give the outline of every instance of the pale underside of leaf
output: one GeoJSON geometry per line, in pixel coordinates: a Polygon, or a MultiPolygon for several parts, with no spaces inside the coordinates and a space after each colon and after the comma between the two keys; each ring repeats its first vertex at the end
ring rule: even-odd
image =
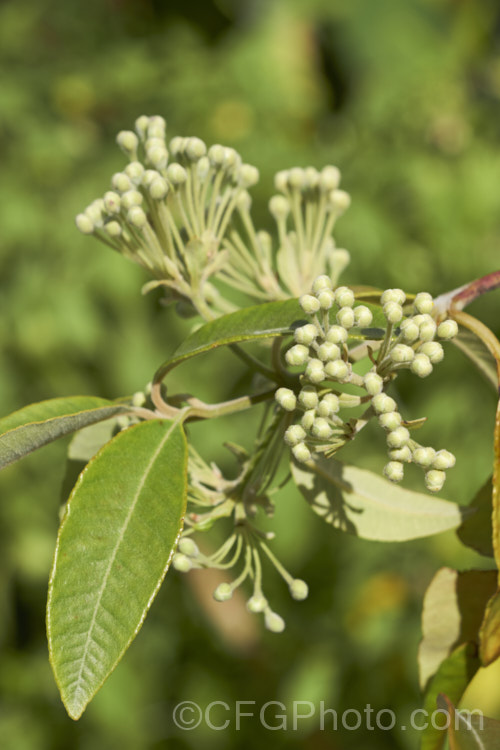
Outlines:
{"type": "Polygon", "coordinates": [[[457,527],[462,521],[464,510],[454,503],[402,488],[369,471],[350,466],[331,459],[319,458],[312,469],[292,463],[292,474],[296,484],[315,512],[336,528],[362,538],[381,541],[404,541],[436,534],[457,527]]]}
{"type": "Polygon", "coordinates": [[[181,530],[185,510],[187,449],[182,427],[163,420],[143,422],[120,433],[102,448],[81,474],[70,498],[59,533],[49,591],[47,614],[47,627],[51,662],[63,701],[71,717],[77,719],[118,663],[138,631],[166,573],[181,530]]]}

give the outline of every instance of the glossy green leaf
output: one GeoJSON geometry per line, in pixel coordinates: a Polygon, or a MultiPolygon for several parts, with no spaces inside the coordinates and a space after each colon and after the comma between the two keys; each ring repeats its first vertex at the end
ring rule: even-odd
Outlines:
{"type": "Polygon", "coordinates": [[[421,741],[420,750],[441,750],[446,740],[447,734],[446,730],[448,722],[447,717],[436,712],[437,699],[440,694],[445,693],[450,696],[454,703],[458,703],[470,682],[480,666],[475,645],[467,642],[455,649],[441,665],[430,683],[425,695],[424,706],[424,712],[418,722],[420,726],[425,727],[421,733],[421,741]]]}
{"type": "Polygon", "coordinates": [[[82,472],[69,500],[59,534],[49,588],[47,619],[50,659],[63,701],[70,716],[77,719],[119,661],[138,631],[166,573],[181,530],[185,511],[187,483],[187,448],[182,426],[165,420],[153,420],[140,423],[121,432],[102,448],[82,472]]]}
{"type": "Polygon", "coordinates": [[[292,475],[296,484],[314,511],[334,527],[362,538],[383,541],[403,541],[431,535],[456,527],[461,523],[463,509],[454,503],[402,488],[369,471],[346,465],[332,459],[320,458],[312,469],[292,463],[292,475]]]}
{"type": "Polygon", "coordinates": [[[423,636],[419,649],[418,661],[419,665],[420,684],[423,689],[442,663],[456,647],[465,642],[474,642],[478,648],[479,642],[479,631],[487,603],[496,590],[496,570],[478,570],[458,572],[450,568],[442,568],[436,573],[427,590],[424,598],[422,617],[422,632],[423,636]]]}
{"type": "Polygon", "coordinates": [[[129,410],[130,406],[95,397],[78,396],[66,398],[57,398],[29,405],[7,416],[0,420],[0,468],[3,468],[37,449],[59,438],[89,425],[102,421],[129,410]]]}
{"type": "Polygon", "coordinates": [[[438,696],[437,702],[438,708],[447,714],[449,723],[448,734],[450,750],[497,750],[500,746],[500,721],[483,716],[482,712],[478,711],[457,710],[447,695],[442,694],[438,696]]]}
{"type": "Polygon", "coordinates": [[[490,557],[494,556],[492,541],[492,477],[490,477],[477,493],[471,503],[468,507],[473,511],[470,516],[466,518],[456,532],[462,543],[478,552],[482,555],[490,557]]]}
{"type": "Polygon", "coordinates": [[[497,591],[492,597],[488,603],[481,627],[480,636],[480,654],[482,662],[486,667],[500,657],[500,591],[497,591]]]}
{"type": "Polygon", "coordinates": [[[472,331],[465,328],[461,327],[458,335],[451,340],[454,345],[458,348],[470,359],[497,394],[499,385],[497,363],[494,357],[481,338],[472,331]]]}

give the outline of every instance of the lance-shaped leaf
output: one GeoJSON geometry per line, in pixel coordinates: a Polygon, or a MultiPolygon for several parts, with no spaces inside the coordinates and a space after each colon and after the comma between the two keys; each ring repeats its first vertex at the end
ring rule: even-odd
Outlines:
{"type": "Polygon", "coordinates": [[[480,655],[483,664],[487,666],[496,660],[500,655],[500,589],[492,596],[487,605],[486,610],[480,631],[480,655]]]}
{"type": "Polygon", "coordinates": [[[187,479],[187,448],[182,426],[165,420],[153,420],[140,423],[120,433],[102,448],[82,472],[69,500],[59,534],[49,588],[47,626],[51,664],[65,705],[70,716],[77,720],[89,702],[115,667],[139,630],[168,568],[181,529],[185,511],[187,479]]]}
{"type": "Polygon", "coordinates": [[[463,544],[475,550],[484,556],[493,557],[494,553],[492,543],[492,477],[490,477],[477,493],[471,503],[468,507],[473,511],[470,516],[466,518],[462,524],[457,530],[457,535],[463,544]]]}
{"type": "Polygon", "coordinates": [[[35,450],[61,437],[87,426],[110,418],[116,415],[130,410],[130,406],[96,397],[78,396],[52,399],[29,405],[7,416],[0,420],[0,468],[5,467],[35,450]]]}
{"type": "MultiPolygon", "coordinates": [[[[494,432],[494,459],[492,483],[492,508],[493,506],[492,519],[493,533],[492,540],[495,559],[497,567],[500,571],[500,399],[497,408],[494,432]]],[[[500,572],[499,573],[499,585],[500,583],[500,572]]]]}
{"type": "Polygon", "coordinates": [[[419,666],[420,684],[423,689],[442,663],[458,645],[468,642],[474,642],[477,651],[479,644],[479,631],[487,602],[496,590],[496,571],[488,570],[458,572],[449,568],[443,568],[436,573],[427,590],[424,599],[422,617],[422,629],[423,637],[420,645],[418,658],[419,666]]]}
{"type": "Polygon", "coordinates": [[[435,713],[437,698],[443,692],[447,693],[455,703],[458,703],[464,693],[467,686],[480,666],[476,648],[474,644],[468,643],[460,646],[445,659],[432,679],[426,692],[424,704],[424,715],[418,719],[418,724],[422,729],[420,750],[440,750],[445,743],[447,734],[446,729],[448,723],[446,715],[441,717],[435,713]]]}
{"type": "Polygon", "coordinates": [[[500,746],[500,721],[483,716],[482,711],[457,710],[448,696],[443,694],[438,696],[437,703],[440,710],[447,714],[449,746],[451,750],[497,750],[500,746]]]}
{"type": "Polygon", "coordinates": [[[369,471],[335,461],[319,458],[312,469],[292,463],[292,475],[297,486],[314,511],[334,527],[362,538],[381,541],[403,541],[432,535],[458,526],[461,522],[464,510],[454,503],[402,488],[369,471]]]}
{"type": "Polygon", "coordinates": [[[493,388],[495,393],[498,393],[498,366],[494,356],[481,338],[473,331],[464,328],[460,328],[459,334],[450,341],[467,356],[473,363],[486,380],[493,388]]]}

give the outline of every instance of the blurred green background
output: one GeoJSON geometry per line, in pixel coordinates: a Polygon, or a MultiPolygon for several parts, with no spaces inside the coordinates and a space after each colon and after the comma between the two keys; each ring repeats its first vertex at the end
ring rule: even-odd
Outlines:
{"type": "MultiPolygon", "coordinates": [[[[496,0],[178,0],[23,0],[3,0],[0,6],[0,150],[0,407],[3,415],[34,400],[78,393],[114,397],[139,390],[187,331],[153,294],[140,298],[144,272],[76,231],[73,216],[107,188],[111,174],[124,166],[113,137],[142,113],[164,115],[171,135],[192,135],[233,146],[262,172],[254,193],[255,214],[263,227],[271,224],[266,210],[275,171],[292,166],[337,164],[354,203],[337,227],[337,245],[349,248],[353,260],[342,281],[441,293],[500,267],[500,9],[496,0]]],[[[346,537],[324,526],[290,487],[277,498],[275,549],[290,570],[310,583],[310,599],[297,604],[272,573],[265,577],[271,599],[288,624],[283,636],[269,634],[239,606],[210,605],[211,574],[188,578],[171,571],[131,651],[77,724],[66,717],[49,668],[44,628],[45,597],[60,509],[65,447],[61,442],[3,472],[0,484],[0,746],[9,750],[139,750],[237,748],[417,748],[419,737],[415,731],[319,731],[317,719],[299,722],[299,731],[265,731],[256,720],[243,719],[241,731],[177,730],[172,722],[172,709],[178,701],[255,701],[257,709],[268,701],[310,701],[337,709],[392,708],[402,725],[420,704],[416,664],[422,596],[433,574],[441,565],[486,567],[491,563],[460,547],[453,534],[390,547],[346,537]]],[[[399,378],[399,399],[410,416],[429,416],[423,439],[457,454],[458,466],[450,475],[443,495],[465,505],[491,472],[495,395],[458,352],[449,348],[445,362],[424,382],[399,378]]],[[[222,352],[176,374],[181,390],[196,389],[202,372],[202,396],[215,399],[240,391],[241,365],[222,352]]],[[[225,439],[247,441],[248,420],[236,417],[198,430],[197,439],[207,458],[235,470],[218,445],[225,439]]],[[[500,718],[500,683],[490,670],[475,681],[474,705],[500,718]]],[[[369,432],[349,457],[378,471],[384,466],[384,440],[369,432]]],[[[498,293],[470,307],[499,334],[498,293]]],[[[216,724],[235,714],[213,711],[216,724]]]]}

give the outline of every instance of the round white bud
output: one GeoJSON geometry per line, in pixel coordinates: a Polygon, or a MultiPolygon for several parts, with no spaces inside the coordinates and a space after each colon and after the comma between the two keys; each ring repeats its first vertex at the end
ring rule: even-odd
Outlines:
{"type": "Polygon", "coordinates": [[[385,430],[391,432],[397,429],[402,423],[402,418],[400,413],[396,411],[391,412],[386,412],[379,415],[378,420],[381,427],[385,430]]]}
{"type": "Polygon", "coordinates": [[[143,164],[137,161],[133,161],[126,166],[125,171],[126,175],[134,185],[140,185],[145,171],[143,164]]]}
{"type": "Polygon", "coordinates": [[[145,213],[142,208],[138,206],[134,206],[127,212],[127,221],[133,226],[140,229],[145,226],[147,222],[147,218],[145,213]]]}
{"type": "Polygon", "coordinates": [[[299,303],[302,309],[306,314],[311,315],[318,312],[320,308],[320,302],[316,297],[309,294],[303,294],[299,299],[299,303]]]}
{"type": "Polygon", "coordinates": [[[116,141],[120,148],[128,155],[135,155],[139,142],[137,135],[132,131],[121,131],[117,134],[116,141]]]}
{"type": "MultiPolygon", "coordinates": [[[[224,147],[219,144],[215,144],[210,147],[208,151],[208,157],[210,164],[214,167],[219,167],[223,164],[224,160],[224,147]]],[[[170,145],[172,151],[172,142],[170,145]]]]}
{"type": "Polygon", "coordinates": [[[390,352],[390,357],[393,362],[398,363],[408,363],[412,361],[415,355],[413,348],[404,344],[396,344],[390,352]]]}
{"type": "Polygon", "coordinates": [[[329,201],[332,208],[338,215],[342,214],[349,208],[351,201],[350,195],[346,191],[336,189],[331,191],[328,195],[329,201]]]}
{"type": "Polygon", "coordinates": [[[293,412],[296,407],[296,403],[297,399],[293,391],[287,388],[282,387],[277,390],[275,394],[275,399],[280,406],[286,411],[293,412]]]}
{"type": "Polygon", "coordinates": [[[140,206],[143,201],[143,196],[139,191],[135,190],[130,190],[122,195],[121,200],[121,204],[123,208],[127,210],[135,206],[140,206]]]}
{"type": "Polygon", "coordinates": [[[384,304],[383,308],[383,312],[386,318],[389,323],[395,324],[399,323],[402,319],[403,315],[403,309],[401,305],[393,301],[389,301],[384,304]]]}
{"type": "Polygon", "coordinates": [[[333,306],[335,298],[332,290],[328,289],[324,289],[319,291],[316,295],[321,307],[321,309],[325,310],[329,310],[333,306]]]}
{"type": "Polygon", "coordinates": [[[182,572],[187,572],[191,570],[193,566],[191,560],[184,554],[176,553],[172,559],[172,564],[175,570],[182,572]]]}
{"type": "Polygon", "coordinates": [[[285,196],[281,195],[275,195],[270,199],[269,204],[269,211],[276,221],[285,220],[290,211],[290,206],[289,202],[285,196]]]}
{"type": "Polygon", "coordinates": [[[427,377],[432,372],[433,368],[432,364],[429,358],[426,354],[421,353],[417,353],[414,358],[410,366],[411,371],[420,377],[427,377]]]}
{"type": "Polygon", "coordinates": [[[332,282],[329,276],[324,274],[317,277],[313,283],[312,291],[316,294],[325,289],[332,289],[332,282]]]}
{"type": "Polygon", "coordinates": [[[320,190],[327,193],[332,191],[336,189],[340,183],[341,176],[340,172],[338,168],[334,166],[326,165],[321,171],[319,178],[319,184],[320,190]]]}
{"type": "Polygon", "coordinates": [[[161,200],[165,198],[168,193],[169,189],[168,182],[164,178],[159,176],[152,181],[149,186],[149,191],[150,195],[153,200],[161,200]]]}
{"type": "Polygon", "coordinates": [[[184,152],[187,157],[190,161],[197,161],[206,154],[207,150],[205,143],[200,139],[196,137],[190,137],[187,141],[184,152]]]}
{"type": "Polygon", "coordinates": [[[441,490],[445,482],[446,476],[445,472],[433,469],[425,473],[425,484],[427,489],[431,492],[437,492],[441,490]]]}
{"type": "MultiPolygon", "coordinates": [[[[305,371],[305,375],[308,380],[312,383],[317,384],[321,383],[325,378],[325,369],[321,360],[315,358],[311,358],[308,362],[305,371]]],[[[333,363],[328,363],[328,365],[333,363]]]]}
{"type": "Polygon", "coordinates": [[[394,399],[384,393],[378,393],[373,397],[371,402],[374,409],[377,414],[392,412],[397,411],[397,405],[394,399]]]}
{"type": "Polygon", "coordinates": [[[351,289],[346,286],[340,286],[335,291],[335,301],[339,307],[353,307],[355,299],[354,294],[351,289]]]}
{"type": "Polygon", "coordinates": [[[446,340],[455,337],[458,333],[458,327],[457,322],[451,319],[444,320],[438,327],[437,333],[439,337],[446,340]]]}
{"type": "Polygon", "coordinates": [[[274,183],[276,190],[282,193],[286,193],[288,186],[288,170],[284,170],[277,172],[274,178],[274,183]]]}
{"type": "Polygon", "coordinates": [[[246,604],[248,611],[255,614],[263,612],[267,608],[268,603],[265,597],[261,595],[253,595],[247,602],[246,604]]]}
{"type": "Polygon", "coordinates": [[[122,233],[122,229],[120,225],[117,221],[109,221],[104,225],[104,229],[107,234],[111,237],[115,238],[119,237],[122,233]]]}
{"type": "Polygon", "coordinates": [[[373,315],[370,309],[364,305],[360,305],[354,308],[355,323],[359,328],[368,327],[372,324],[373,320],[373,315]]]}
{"type": "Polygon", "coordinates": [[[304,414],[301,420],[301,425],[305,430],[310,431],[314,423],[316,417],[316,413],[314,408],[309,408],[304,414]]]}
{"type": "MultiPolygon", "coordinates": [[[[108,214],[119,214],[121,207],[121,201],[120,197],[117,193],[112,191],[107,191],[104,196],[104,203],[105,209],[108,214]]],[[[124,205],[125,208],[129,208],[131,206],[124,205]]],[[[124,194],[127,195],[127,193],[124,194]]]]}
{"type": "Polygon", "coordinates": [[[410,436],[408,429],[402,426],[398,426],[397,428],[388,433],[386,440],[388,448],[395,449],[401,448],[409,442],[410,436]]]}
{"type": "Polygon", "coordinates": [[[393,482],[399,482],[403,479],[404,475],[404,466],[402,462],[396,461],[390,461],[384,466],[383,473],[386,478],[393,482]]]}
{"type": "Polygon", "coordinates": [[[314,324],[310,323],[299,327],[294,331],[294,339],[298,344],[309,345],[315,340],[318,334],[318,330],[314,324]]]}
{"type": "Polygon", "coordinates": [[[434,304],[432,296],[426,292],[421,292],[416,295],[413,305],[416,312],[423,314],[430,314],[434,308],[434,304]]]}
{"type": "Polygon", "coordinates": [[[284,434],[284,439],[285,443],[291,447],[293,447],[304,441],[306,434],[303,428],[299,425],[295,424],[288,427],[284,434]]]}
{"type": "Polygon", "coordinates": [[[436,451],[431,447],[425,447],[421,446],[414,449],[412,453],[412,459],[414,463],[424,468],[432,466],[436,453],[436,451]]]}
{"type": "Polygon", "coordinates": [[[304,189],[311,191],[317,188],[319,183],[319,173],[317,169],[313,167],[307,167],[304,171],[305,176],[304,185],[304,189]]]}
{"type": "Polygon", "coordinates": [[[298,601],[302,601],[306,599],[308,595],[309,591],[308,586],[306,582],[300,579],[294,579],[289,586],[289,590],[291,595],[294,600],[298,601]]]}
{"type": "Polygon", "coordinates": [[[433,319],[422,322],[419,327],[419,337],[421,341],[426,342],[431,342],[434,338],[437,328],[436,324],[433,319]]]}
{"type": "Polygon", "coordinates": [[[339,325],[340,325],[346,329],[349,329],[353,327],[355,321],[353,308],[349,307],[343,307],[338,310],[336,315],[336,319],[339,325]]]}
{"type": "Polygon", "coordinates": [[[344,343],[348,340],[348,334],[347,330],[343,327],[339,325],[332,325],[329,329],[326,335],[326,341],[337,344],[344,343]]]}
{"type": "Polygon", "coordinates": [[[407,318],[401,322],[401,335],[404,341],[409,344],[414,343],[419,337],[419,326],[411,318],[407,318]]]}
{"type": "Polygon", "coordinates": [[[177,163],[173,163],[168,166],[167,171],[167,176],[172,185],[177,186],[185,183],[187,179],[187,173],[184,167],[177,163]]]}
{"type": "Polygon", "coordinates": [[[288,186],[293,189],[297,189],[301,190],[305,185],[306,180],[305,173],[303,169],[298,167],[294,167],[288,171],[288,186]]]}
{"type": "Polygon", "coordinates": [[[270,610],[266,610],[265,615],[265,627],[271,632],[276,633],[280,633],[284,631],[285,627],[285,622],[281,616],[275,613],[270,610]]]}
{"type": "Polygon", "coordinates": [[[255,185],[259,180],[259,170],[255,166],[248,164],[244,164],[240,167],[239,176],[240,180],[240,184],[245,188],[249,188],[255,185]]]}
{"type": "Polygon", "coordinates": [[[176,158],[183,154],[186,142],[186,139],[180,136],[176,136],[171,139],[169,144],[172,155],[176,158]]]}
{"type": "Polygon", "coordinates": [[[325,367],[325,371],[329,377],[341,382],[345,382],[349,380],[351,376],[352,372],[352,368],[350,364],[340,359],[326,363],[325,367]]]}
{"type": "Polygon", "coordinates": [[[136,119],[135,124],[136,131],[141,138],[145,137],[149,123],[150,118],[146,115],[142,115],[136,119]]]}
{"type": "Polygon", "coordinates": [[[401,306],[406,302],[406,296],[403,290],[398,288],[388,289],[383,292],[381,296],[381,304],[384,305],[390,302],[397,304],[401,306]]]}
{"type": "Polygon", "coordinates": [[[91,235],[94,231],[94,223],[85,213],[81,213],[76,216],[75,221],[76,225],[80,232],[91,235]]]}
{"type": "Polygon", "coordinates": [[[151,165],[157,169],[163,169],[166,167],[168,160],[168,152],[164,146],[153,146],[147,149],[147,159],[151,165]]]}
{"type": "Polygon", "coordinates": [[[402,448],[392,449],[388,451],[389,458],[392,460],[410,463],[412,459],[412,453],[410,448],[408,445],[404,445],[402,448]]]}
{"type": "Polygon", "coordinates": [[[291,366],[300,366],[304,365],[307,361],[309,356],[309,349],[305,346],[301,344],[297,344],[293,346],[286,352],[285,357],[286,362],[291,366]]]}
{"type": "Polygon", "coordinates": [[[132,189],[132,183],[130,179],[126,173],[122,172],[118,172],[113,175],[111,181],[112,188],[117,191],[121,193],[125,192],[130,189],[132,189]]]}
{"type": "Polygon", "coordinates": [[[450,452],[446,450],[442,449],[437,452],[434,459],[432,464],[434,469],[441,470],[446,470],[451,468],[455,466],[456,460],[455,456],[450,452]]]}
{"type": "Polygon", "coordinates": [[[213,597],[216,601],[221,602],[227,601],[232,598],[233,594],[233,590],[230,584],[223,582],[217,586],[213,593],[213,597]]]}
{"type": "Polygon", "coordinates": [[[321,417],[315,418],[315,420],[311,429],[311,433],[317,438],[322,440],[326,440],[331,436],[333,431],[327,420],[321,417]]]}
{"type": "Polygon", "coordinates": [[[444,357],[444,351],[442,345],[438,342],[433,341],[429,341],[422,344],[418,349],[418,353],[422,353],[426,355],[429,359],[432,364],[440,363],[444,357]]]}
{"type": "Polygon", "coordinates": [[[363,380],[364,387],[369,395],[374,396],[381,393],[383,389],[383,378],[375,372],[371,371],[364,375],[363,380]]]}
{"type": "Polygon", "coordinates": [[[301,442],[296,445],[292,447],[292,453],[294,457],[298,462],[303,463],[308,462],[311,458],[311,453],[305,442],[301,442]]]}
{"type": "Polygon", "coordinates": [[[306,409],[315,409],[318,404],[319,399],[318,394],[315,388],[311,386],[304,386],[299,393],[298,400],[302,407],[306,409]]]}
{"type": "Polygon", "coordinates": [[[320,345],[317,351],[317,357],[323,361],[332,361],[340,358],[341,352],[339,346],[333,343],[327,341],[320,345]]]}
{"type": "Polygon", "coordinates": [[[327,393],[321,400],[318,405],[317,410],[318,414],[322,417],[329,417],[338,412],[340,408],[340,402],[338,396],[332,393],[327,393]]]}
{"type": "Polygon", "coordinates": [[[178,548],[181,553],[190,557],[196,557],[199,553],[199,549],[196,543],[191,538],[187,537],[183,537],[179,542],[178,548]]]}

